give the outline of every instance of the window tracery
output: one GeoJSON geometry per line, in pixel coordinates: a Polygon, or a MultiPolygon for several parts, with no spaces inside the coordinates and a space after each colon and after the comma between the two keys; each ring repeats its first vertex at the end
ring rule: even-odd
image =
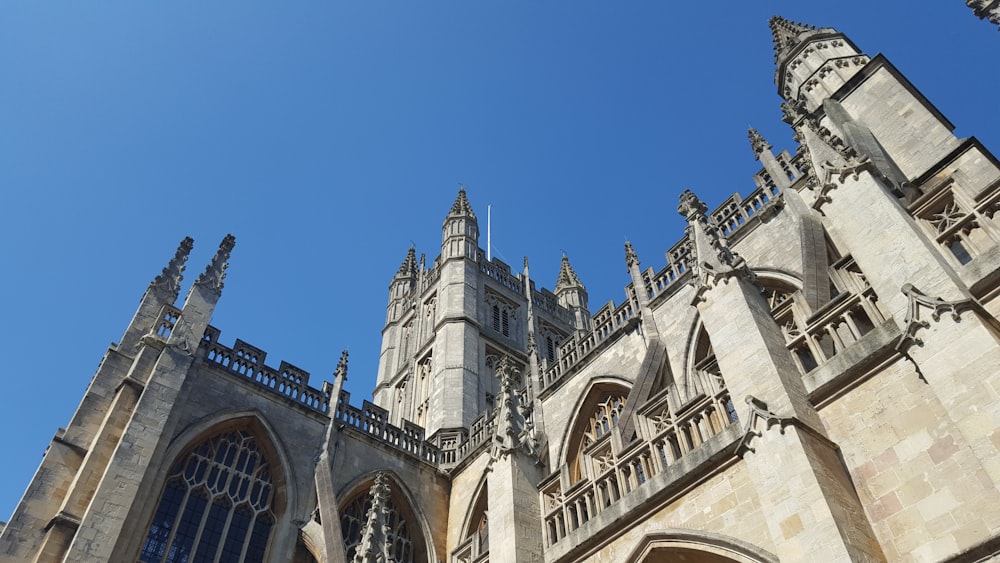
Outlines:
{"type": "Polygon", "coordinates": [[[140,561],[152,563],[193,563],[223,561],[263,561],[275,518],[272,505],[273,489],[269,464],[259,448],[253,435],[242,429],[216,435],[200,444],[196,449],[175,464],[171,471],[139,557],[140,561]]]}
{"type": "MultiPolygon", "coordinates": [[[[395,563],[414,563],[416,551],[408,522],[396,507],[394,495],[389,495],[383,515],[385,526],[384,531],[395,563]]],[[[362,530],[367,520],[367,516],[372,504],[371,497],[366,490],[359,494],[342,510],[341,523],[341,529],[345,544],[348,561],[352,561],[361,539],[362,530]]]]}

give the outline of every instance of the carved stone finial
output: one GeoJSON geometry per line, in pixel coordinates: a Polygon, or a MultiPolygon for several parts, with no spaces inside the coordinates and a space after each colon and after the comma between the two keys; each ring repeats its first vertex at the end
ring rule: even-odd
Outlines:
{"type": "Polygon", "coordinates": [[[795,99],[793,100],[786,100],[781,103],[782,119],[784,122],[794,126],[801,118],[808,114],[808,111],[804,102],[802,99],[795,99]]]}
{"type": "Polygon", "coordinates": [[[163,270],[153,281],[151,285],[155,287],[161,288],[175,300],[178,296],[181,282],[183,278],[183,272],[186,268],[185,264],[193,247],[193,239],[190,237],[185,237],[181,242],[174,256],[163,270]]]}
{"type": "Polygon", "coordinates": [[[388,514],[392,511],[389,501],[390,493],[388,475],[384,472],[379,472],[376,476],[375,481],[369,492],[370,506],[354,555],[353,563],[388,563],[394,561],[390,535],[388,514]]]}
{"type": "Polygon", "coordinates": [[[416,277],[417,265],[415,253],[415,249],[412,245],[408,250],[407,254],[396,274],[395,278],[407,278],[416,277]]]}
{"type": "Polygon", "coordinates": [[[517,389],[519,371],[507,355],[503,355],[495,371],[500,385],[493,443],[490,452],[491,460],[495,461],[519,448],[529,455],[536,456],[538,444],[531,418],[533,406],[517,389]]]}
{"type": "Polygon", "coordinates": [[[772,147],[757,130],[751,127],[748,131],[748,136],[755,159],[759,160],[762,153],[771,149],[772,147]]]}
{"type": "Polygon", "coordinates": [[[804,34],[815,32],[816,27],[797,22],[793,22],[785,19],[779,16],[773,16],[769,21],[769,25],[772,35],[775,59],[776,63],[780,62],[783,56],[802,41],[804,34]]]}
{"type": "Polygon", "coordinates": [[[717,224],[706,215],[707,207],[690,189],[681,194],[678,212],[690,223],[687,231],[691,244],[692,283],[699,290],[696,299],[700,298],[704,291],[720,282],[735,276],[754,281],[755,276],[741,256],[730,249],[717,224]]]}
{"type": "Polygon", "coordinates": [[[460,189],[457,197],[447,217],[460,216],[467,216],[474,220],[477,219],[466,196],[466,184],[460,184],[460,189]]]}
{"type": "Polygon", "coordinates": [[[978,18],[986,20],[996,25],[1000,26],[1000,0],[966,0],[966,4],[970,7],[978,18]]]}
{"type": "Polygon", "coordinates": [[[630,268],[634,265],[638,266],[640,262],[638,257],[630,241],[625,242],[626,265],[630,268]]]}
{"type": "Polygon", "coordinates": [[[562,258],[560,270],[555,289],[555,293],[557,294],[566,289],[574,288],[585,289],[571,265],[567,256],[564,254],[562,258]]]}
{"type": "Polygon", "coordinates": [[[678,207],[678,213],[682,215],[686,220],[690,221],[704,216],[707,211],[707,205],[698,198],[692,191],[688,189],[683,192],[680,196],[680,203],[678,207]]]}
{"type": "Polygon", "coordinates": [[[343,378],[343,380],[347,380],[348,362],[348,350],[344,349],[342,352],[340,358],[336,367],[334,373],[335,378],[343,378]]]}
{"type": "Polygon", "coordinates": [[[205,287],[220,296],[224,285],[223,281],[226,276],[225,272],[229,265],[228,261],[235,244],[235,237],[231,234],[227,234],[221,243],[219,249],[206,269],[195,282],[195,285],[205,287]]]}

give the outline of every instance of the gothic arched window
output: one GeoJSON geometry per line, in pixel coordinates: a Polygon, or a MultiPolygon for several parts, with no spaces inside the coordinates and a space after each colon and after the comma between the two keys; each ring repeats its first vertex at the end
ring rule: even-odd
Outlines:
{"type": "MultiPolygon", "coordinates": [[[[383,515],[386,526],[387,542],[390,546],[389,550],[395,563],[421,563],[426,561],[426,549],[419,528],[415,528],[415,517],[408,509],[407,504],[399,494],[396,485],[392,483],[383,515]]],[[[362,531],[366,523],[372,503],[368,488],[365,488],[341,509],[341,529],[348,561],[352,561],[361,539],[362,531]]]]}
{"type": "Polygon", "coordinates": [[[574,428],[569,441],[569,448],[567,452],[567,461],[570,466],[571,481],[578,482],[583,476],[583,463],[584,452],[592,445],[599,441],[610,433],[611,429],[617,425],[621,412],[625,405],[628,392],[626,388],[616,385],[603,384],[595,387],[581,406],[574,428]]]}
{"type": "Polygon", "coordinates": [[[274,493],[269,464],[250,433],[240,430],[219,434],[205,441],[173,466],[139,557],[140,561],[151,563],[194,563],[223,561],[263,562],[275,518],[272,502],[274,493]]]}

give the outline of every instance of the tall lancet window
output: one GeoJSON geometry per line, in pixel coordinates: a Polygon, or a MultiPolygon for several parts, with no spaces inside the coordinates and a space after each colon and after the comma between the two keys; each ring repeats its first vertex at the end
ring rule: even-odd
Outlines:
{"type": "Polygon", "coordinates": [[[175,464],[171,471],[139,557],[140,561],[152,563],[202,563],[236,561],[249,562],[263,562],[275,517],[272,506],[273,488],[269,465],[252,435],[245,431],[237,430],[220,434],[208,439],[175,464]]]}

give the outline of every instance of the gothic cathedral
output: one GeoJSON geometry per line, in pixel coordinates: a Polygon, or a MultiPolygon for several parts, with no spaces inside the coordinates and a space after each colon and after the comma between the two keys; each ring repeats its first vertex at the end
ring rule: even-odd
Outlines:
{"type": "MultiPolygon", "coordinates": [[[[690,190],[679,195],[677,210],[688,225],[679,242],[665,247],[666,263],[644,263],[629,242],[623,252],[631,278],[625,302],[589,309],[587,291],[566,256],[552,291],[535,284],[528,267],[485,258],[475,209],[462,190],[444,217],[440,254],[430,261],[411,248],[391,282],[373,401],[354,401],[343,388],[349,361],[343,354],[332,382],[311,383],[308,373],[238,339],[229,345],[208,321],[219,299],[234,238],[227,237],[179,306],[179,284],[192,243],[188,238],[148,288],[122,338],[109,348],[71,422],[56,435],[0,539],[0,561],[394,563],[567,562],[1000,561],[1000,217],[1000,162],[974,138],[956,138],[951,124],[883,56],[869,57],[837,29],[810,27],[776,17],[770,21],[777,63],[776,84],[798,147],[778,152],[752,128],[748,140],[761,166],[753,177],[757,189],[711,210],[690,190]]],[[[996,17],[996,2],[976,9],[996,17]]]]}

